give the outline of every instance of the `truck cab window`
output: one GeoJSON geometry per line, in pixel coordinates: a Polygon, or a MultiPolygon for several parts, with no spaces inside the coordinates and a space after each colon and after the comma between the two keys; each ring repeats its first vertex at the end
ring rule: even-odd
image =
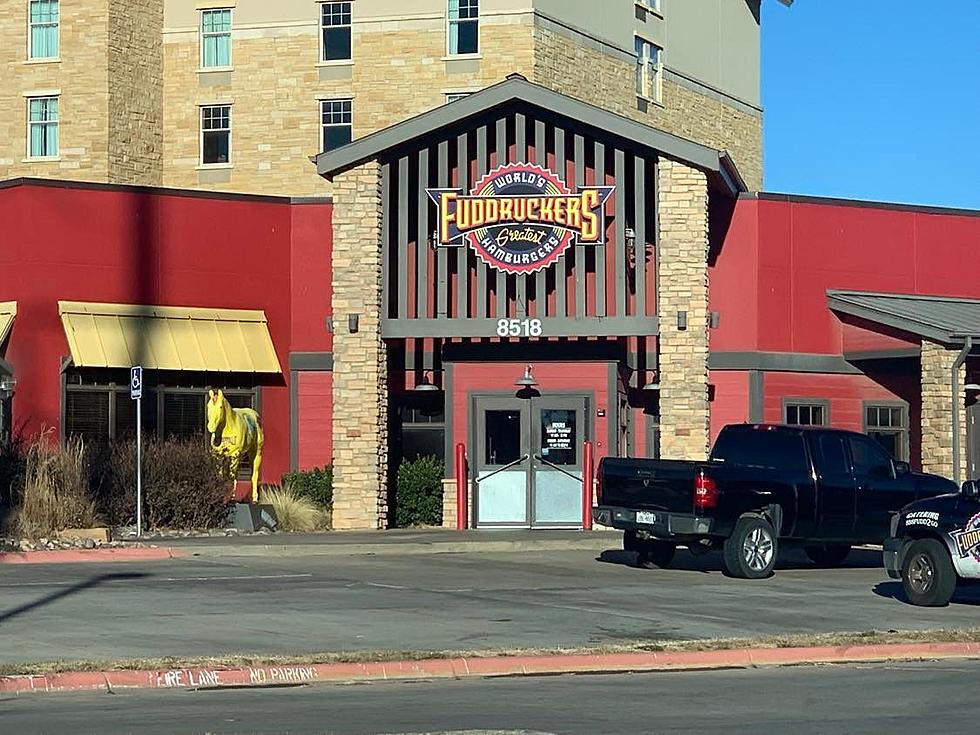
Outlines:
{"type": "Polygon", "coordinates": [[[879,444],[868,438],[852,436],[848,437],[855,475],[879,478],[893,477],[893,468],[891,459],[879,444]]]}
{"type": "Polygon", "coordinates": [[[843,441],[840,436],[832,434],[819,435],[817,457],[817,469],[822,476],[830,476],[848,474],[850,471],[843,441]]]}

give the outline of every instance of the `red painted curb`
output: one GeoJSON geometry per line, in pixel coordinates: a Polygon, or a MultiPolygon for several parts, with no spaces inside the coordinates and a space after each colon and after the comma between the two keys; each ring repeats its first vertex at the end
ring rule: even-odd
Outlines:
{"type": "Polygon", "coordinates": [[[273,684],[508,676],[541,674],[701,669],[824,663],[837,663],[947,658],[980,658],[980,643],[911,643],[856,646],[740,649],[694,652],[666,652],[458,658],[411,661],[284,665],[218,669],[198,668],[145,671],[124,670],[95,672],[73,672],[43,676],[0,676],[0,693],[47,692],[124,688],[181,688],[257,686],[273,684]]]}
{"type": "Polygon", "coordinates": [[[187,556],[189,552],[167,548],[135,548],[116,547],[110,548],[29,551],[25,552],[0,552],[0,564],[33,564],[56,563],[106,562],[157,560],[187,556]]]}

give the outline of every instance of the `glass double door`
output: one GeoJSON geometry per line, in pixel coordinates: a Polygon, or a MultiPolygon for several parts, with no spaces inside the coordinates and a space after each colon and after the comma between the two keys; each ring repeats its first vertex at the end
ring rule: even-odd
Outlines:
{"type": "Polygon", "coordinates": [[[574,528],[582,526],[582,507],[583,443],[588,437],[588,396],[565,394],[525,398],[488,396],[474,398],[474,450],[470,460],[474,461],[476,527],[574,528]]]}

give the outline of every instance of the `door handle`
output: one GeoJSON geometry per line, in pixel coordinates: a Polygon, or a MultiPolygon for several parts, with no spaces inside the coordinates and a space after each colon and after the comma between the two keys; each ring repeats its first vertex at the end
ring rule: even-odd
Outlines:
{"type": "Polygon", "coordinates": [[[559,471],[573,479],[578,482],[581,478],[577,477],[560,466],[550,462],[542,457],[538,455],[534,455],[534,459],[535,459],[550,467],[559,471]]]}
{"type": "Polygon", "coordinates": [[[484,477],[475,479],[475,482],[482,482],[497,474],[513,467],[531,458],[530,455],[526,454],[525,455],[495,470],[484,477]]]}

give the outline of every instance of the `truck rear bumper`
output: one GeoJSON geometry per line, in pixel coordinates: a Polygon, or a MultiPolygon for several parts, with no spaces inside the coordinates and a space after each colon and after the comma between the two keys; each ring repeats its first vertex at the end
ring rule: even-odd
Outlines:
{"type": "Polygon", "coordinates": [[[667,538],[679,536],[707,536],[712,533],[713,519],[689,514],[683,514],[660,511],[637,511],[626,508],[611,506],[598,506],[592,510],[593,521],[597,524],[622,530],[641,530],[657,538],[667,538]]]}
{"type": "Polygon", "coordinates": [[[893,538],[887,538],[883,541],[882,548],[883,565],[890,578],[895,579],[900,579],[902,566],[907,549],[910,543],[909,539],[893,538]]]}

